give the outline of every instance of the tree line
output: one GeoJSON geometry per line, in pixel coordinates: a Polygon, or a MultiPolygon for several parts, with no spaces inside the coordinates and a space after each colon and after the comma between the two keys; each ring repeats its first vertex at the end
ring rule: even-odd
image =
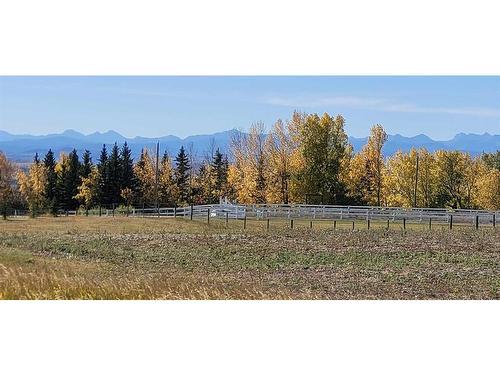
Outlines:
{"type": "Polygon", "coordinates": [[[337,204],[417,207],[438,207],[500,209],[500,151],[475,157],[463,152],[442,150],[430,152],[424,148],[397,153],[387,158],[383,154],[383,147],[388,137],[381,124],[373,125],[366,143],[359,153],[354,153],[345,131],[345,119],[340,115],[294,113],[288,121],[278,120],[268,133],[262,123],[253,124],[248,133],[235,132],[230,141],[229,156],[213,146],[201,162],[182,146],[173,160],[166,151],[161,158],[159,152],[143,149],[138,160],[134,162],[129,146],[125,143],[120,147],[115,143],[109,152],[104,144],[96,164],[89,151],[85,151],[80,159],[76,150],[59,156],[58,161],[50,149],[41,160],[37,154],[27,171],[20,170],[0,152],[0,208],[5,216],[8,209],[16,205],[26,206],[34,216],[45,211],[56,215],[59,210],[90,209],[95,207],[126,206],[166,206],[216,203],[223,197],[238,203],[286,203],[337,204]]]}
{"type": "Polygon", "coordinates": [[[500,151],[475,157],[463,152],[440,150],[432,153],[425,149],[412,149],[408,152],[400,151],[388,158],[383,156],[383,147],[388,137],[382,125],[377,124],[372,127],[366,144],[358,153],[354,153],[345,131],[345,119],[339,115],[334,117],[326,113],[322,115],[294,112],[290,120],[284,122],[279,119],[269,133],[265,133],[263,123],[251,126],[249,134],[238,133],[231,143],[233,159],[229,167],[228,183],[234,194],[233,198],[242,203],[309,203],[416,207],[436,207],[500,209],[500,151]]]}

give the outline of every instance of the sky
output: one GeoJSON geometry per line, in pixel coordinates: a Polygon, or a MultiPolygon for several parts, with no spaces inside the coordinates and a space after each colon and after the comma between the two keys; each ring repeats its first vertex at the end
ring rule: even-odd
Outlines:
{"type": "Polygon", "coordinates": [[[234,128],[247,129],[252,123],[263,122],[269,129],[279,117],[286,121],[295,110],[311,113],[342,114],[346,120],[346,131],[350,136],[361,137],[367,136],[373,124],[381,123],[388,133],[409,136],[425,134],[437,140],[451,139],[456,133],[500,134],[500,77],[474,76],[444,77],[434,76],[217,76],[204,77],[188,76],[64,76],[22,77],[0,76],[0,129],[15,134],[49,134],[71,129],[87,134],[97,131],[114,130],[128,137],[138,136],[157,137],[173,134],[182,137],[200,134],[209,134],[234,128]]]}

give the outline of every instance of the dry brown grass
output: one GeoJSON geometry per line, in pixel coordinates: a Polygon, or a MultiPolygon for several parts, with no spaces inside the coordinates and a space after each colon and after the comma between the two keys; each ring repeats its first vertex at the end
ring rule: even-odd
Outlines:
{"type": "Polygon", "coordinates": [[[129,275],[125,277],[121,275],[105,276],[96,270],[83,267],[77,271],[73,269],[74,265],[59,265],[57,269],[50,267],[35,270],[28,267],[10,267],[0,264],[0,299],[136,299],[229,299],[233,298],[246,299],[285,299],[290,298],[290,294],[270,293],[247,286],[239,287],[219,281],[215,281],[203,278],[183,278],[171,275],[129,275]]]}
{"type": "Polygon", "coordinates": [[[22,219],[0,222],[0,298],[9,299],[316,299],[500,299],[500,236],[498,230],[462,228],[451,230],[437,229],[430,232],[421,227],[412,227],[405,233],[396,227],[389,231],[383,230],[383,222],[373,230],[350,230],[351,223],[340,224],[334,233],[328,223],[316,224],[311,231],[307,222],[298,222],[293,231],[286,228],[287,222],[275,222],[267,234],[264,222],[248,222],[247,231],[242,231],[242,222],[231,222],[227,229],[222,221],[213,221],[209,227],[205,222],[177,219],[103,218],[54,218],[22,219]]]}

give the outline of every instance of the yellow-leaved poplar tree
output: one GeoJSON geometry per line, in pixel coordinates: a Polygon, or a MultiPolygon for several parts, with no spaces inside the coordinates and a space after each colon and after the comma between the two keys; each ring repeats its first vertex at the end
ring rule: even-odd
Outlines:
{"type": "Polygon", "coordinates": [[[166,152],[162,159],[160,168],[159,181],[159,190],[160,202],[165,205],[170,206],[174,206],[179,198],[179,191],[177,186],[175,182],[174,174],[174,170],[172,164],[172,160],[166,152]]]}
{"type": "Polygon", "coordinates": [[[381,124],[376,124],[371,128],[370,135],[366,144],[359,153],[354,156],[350,164],[350,170],[347,178],[348,182],[348,194],[351,199],[364,204],[380,206],[383,202],[387,205],[387,200],[384,201],[383,192],[384,194],[384,180],[386,176],[386,168],[382,151],[383,146],[387,140],[387,135],[381,124]]]}
{"type": "Polygon", "coordinates": [[[459,151],[438,150],[435,154],[438,185],[438,205],[443,207],[460,208],[465,208],[470,207],[471,201],[471,194],[476,183],[476,178],[471,175],[476,166],[472,166],[472,162],[469,155],[459,151]]]}
{"type": "Polygon", "coordinates": [[[89,173],[87,177],[82,177],[82,181],[78,189],[78,193],[75,198],[80,202],[85,209],[88,210],[98,203],[97,201],[99,188],[99,171],[97,166],[92,166],[89,173]]]}
{"type": "Polygon", "coordinates": [[[241,203],[265,203],[268,172],[268,159],[266,147],[266,136],[264,133],[264,126],[261,122],[251,125],[248,135],[238,131],[233,135],[230,145],[232,154],[234,159],[234,168],[229,168],[228,173],[228,182],[235,187],[237,201],[241,203]]]}
{"type": "Polygon", "coordinates": [[[27,174],[22,171],[18,172],[17,177],[20,192],[22,196],[27,202],[31,216],[35,217],[43,211],[45,203],[45,186],[47,177],[47,173],[46,169],[42,163],[36,162],[31,165],[27,174]]]}
{"type": "Polygon", "coordinates": [[[405,153],[401,151],[396,152],[393,156],[388,159],[387,164],[387,177],[385,186],[386,198],[389,206],[396,206],[411,207],[415,206],[416,197],[418,196],[418,191],[417,187],[418,179],[417,163],[418,153],[416,149],[412,148],[409,152],[405,153]]]}
{"type": "Polygon", "coordinates": [[[154,203],[156,199],[156,180],[155,165],[151,156],[147,149],[143,149],[141,153],[140,157],[137,163],[135,164],[134,169],[138,182],[138,190],[139,200],[141,204],[146,205],[150,205],[154,203]]]}
{"type": "Polygon", "coordinates": [[[492,210],[500,210],[500,170],[493,168],[485,168],[481,174],[478,180],[478,189],[477,194],[475,197],[477,204],[482,208],[492,210]]]}
{"type": "Polygon", "coordinates": [[[266,153],[269,158],[268,167],[268,176],[266,196],[269,203],[283,203],[288,204],[290,200],[290,181],[293,173],[291,163],[292,155],[294,151],[294,145],[282,121],[278,119],[266,140],[266,153]]]}
{"type": "Polygon", "coordinates": [[[438,196],[438,186],[439,182],[437,173],[437,169],[435,155],[425,149],[421,149],[418,151],[419,161],[418,175],[417,188],[418,186],[417,195],[417,205],[421,207],[436,207],[438,196]]]}

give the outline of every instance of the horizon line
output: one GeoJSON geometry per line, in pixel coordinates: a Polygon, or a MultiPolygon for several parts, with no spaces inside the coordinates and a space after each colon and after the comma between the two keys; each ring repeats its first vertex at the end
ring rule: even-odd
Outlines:
{"type": "MultiPolygon", "coordinates": [[[[28,133],[18,134],[8,132],[0,129],[0,132],[15,137],[24,137],[22,136],[32,137],[64,136],[65,133],[72,132],[84,137],[88,137],[94,135],[105,135],[109,133],[115,133],[119,136],[128,140],[133,140],[139,138],[147,139],[152,141],[162,139],[160,138],[174,137],[183,141],[190,137],[211,136],[224,133],[228,133],[232,131],[248,132],[244,130],[234,128],[221,131],[217,131],[213,133],[193,134],[183,137],[172,134],[168,134],[160,136],[152,137],[138,135],[132,136],[126,136],[116,130],[110,129],[103,131],[96,131],[86,134],[80,131],[70,128],[57,133],[35,134],[28,133]]],[[[433,141],[451,141],[459,135],[495,136],[499,136],[500,134],[493,134],[488,132],[478,133],[468,132],[470,133],[463,132],[459,132],[447,139],[436,139],[424,133],[420,133],[413,135],[404,135],[400,133],[391,134],[387,133],[390,136],[398,136],[406,138],[415,138],[423,135],[433,141]]],[[[365,139],[369,137],[369,135],[359,137],[347,135],[349,138],[358,139],[365,139]]],[[[269,132],[264,133],[269,135],[269,132]]]]}

